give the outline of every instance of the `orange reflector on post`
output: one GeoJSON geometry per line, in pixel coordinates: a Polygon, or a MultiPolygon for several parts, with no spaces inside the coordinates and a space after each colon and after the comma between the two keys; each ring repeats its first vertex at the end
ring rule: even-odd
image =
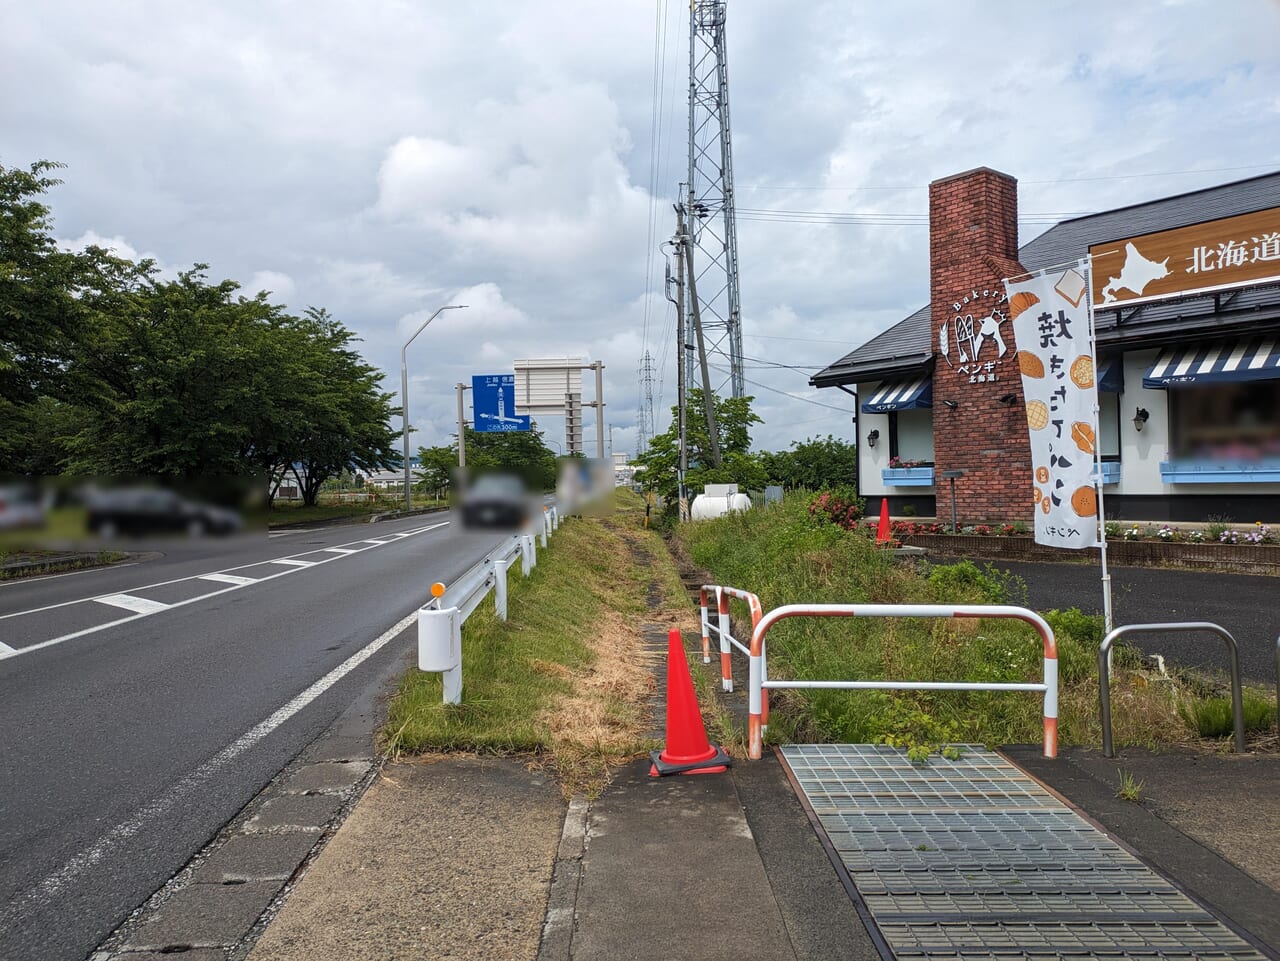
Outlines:
{"type": "Polygon", "coordinates": [[[434,582],[431,587],[431,593],[434,598],[438,598],[442,597],[446,589],[445,585],[441,582],[434,582]]]}

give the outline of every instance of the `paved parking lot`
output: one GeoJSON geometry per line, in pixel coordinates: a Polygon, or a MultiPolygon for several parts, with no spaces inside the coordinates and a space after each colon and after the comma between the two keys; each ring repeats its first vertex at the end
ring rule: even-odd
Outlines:
{"type": "MultiPolygon", "coordinates": [[[[1231,633],[1239,645],[1242,674],[1247,681],[1274,684],[1276,680],[1274,655],[1276,639],[1280,632],[1280,578],[1258,575],[1111,566],[1114,625],[1160,622],[1206,621],[1218,624],[1231,633]]],[[[1001,562],[992,565],[1021,577],[1027,585],[1027,606],[1036,611],[1077,607],[1086,612],[1102,614],[1101,567],[1076,563],[1001,562]]],[[[1173,662],[1185,666],[1205,666],[1227,670],[1225,647],[1213,634],[1138,635],[1131,640],[1149,653],[1160,653],[1173,662]]],[[[994,562],[974,559],[979,566],[994,562]]]]}

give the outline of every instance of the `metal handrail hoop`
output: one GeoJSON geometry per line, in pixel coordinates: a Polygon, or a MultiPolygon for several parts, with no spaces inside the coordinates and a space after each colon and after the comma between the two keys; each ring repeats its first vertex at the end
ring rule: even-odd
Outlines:
{"type": "MultiPolygon", "coordinates": [[[[1101,642],[1098,654],[1099,694],[1104,757],[1114,757],[1111,719],[1109,653],[1116,640],[1129,634],[1142,633],[1196,632],[1203,631],[1218,634],[1228,646],[1231,677],[1234,732],[1237,753],[1246,752],[1243,716],[1242,692],[1238,646],[1233,636],[1219,625],[1207,622],[1175,622],[1170,623],[1134,624],[1114,628],[1101,642]]],[[[1280,637],[1277,641],[1278,698],[1280,696],[1280,637]]]]}
{"type": "Polygon", "coordinates": [[[1042,617],[1027,609],[1002,605],[978,606],[843,604],[816,604],[812,605],[787,605],[770,610],[754,627],[750,647],[748,754],[751,759],[762,758],[764,729],[762,711],[765,691],[770,688],[870,690],[997,690],[1042,692],[1044,696],[1043,750],[1046,758],[1057,757],[1058,689],[1058,670],[1056,641],[1052,629],[1042,617]],[[764,654],[766,634],[779,621],[794,617],[881,617],[1000,618],[1021,620],[1035,627],[1043,642],[1044,666],[1043,683],[992,683],[881,681],[788,681],[767,679],[764,654]]]}

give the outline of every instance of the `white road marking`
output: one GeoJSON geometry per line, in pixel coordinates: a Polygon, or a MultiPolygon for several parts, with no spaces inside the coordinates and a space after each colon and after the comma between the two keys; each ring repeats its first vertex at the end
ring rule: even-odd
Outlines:
{"type": "Polygon", "coordinates": [[[149,614],[168,609],[171,605],[149,599],[123,593],[98,597],[94,599],[96,602],[120,608],[142,614],[149,614]]]}
{"type": "Polygon", "coordinates": [[[0,659],[10,656],[16,653],[15,649],[0,641],[0,659]]]}
{"type": "Polygon", "coordinates": [[[268,533],[268,538],[275,538],[289,536],[298,534],[313,533],[317,532],[316,529],[294,529],[290,530],[271,532],[268,533]]]}
{"type": "MultiPolygon", "coordinates": [[[[342,559],[340,554],[315,561],[293,561],[288,558],[254,562],[204,575],[175,579],[139,587],[133,590],[141,591],[197,579],[207,580],[218,575],[225,575],[229,571],[245,569],[268,563],[282,564],[286,569],[277,573],[255,578],[243,578],[253,584],[257,584],[294,574],[304,569],[342,559]]],[[[145,613],[136,613],[131,616],[100,624],[16,649],[10,654],[0,653],[0,660],[11,657],[30,653],[131,622],[150,615],[145,613]]],[[[220,595],[249,586],[248,584],[233,584],[225,588],[163,606],[165,610],[176,608],[211,599],[220,595]]],[[[39,608],[0,615],[0,620],[61,608],[100,599],[95,596],[63,602],[39,608]]],[[[407,532],[397,537],[429,532],[447,526],[450,522],[446,521],[407,532]]]]}
{"type": "Polygon", "coordinates": [[[416,620],[418,611],[414,611],[248,731],[179,781],[167,792],[146,805],[127,821],[117,825],[86,849],[14,902],[19,914],[29,904],[56,899],[81,875],[90,870],[120,845],[154,822],[176,816],[177,810],[186,797],[216,776],[223,768],[267,737],[366,660],[378,652],[416,620]]]}
{"type": "Polygon", "coordinates": [[[346,555],[358,553],[367,548],[359,549],[337,548],[325,548],[322,552],[346,555]]]}
{"type": "Polygon", "coordinates": [[[243,586],[256,583],[258,579],[228,574],[214,573],[213,574],[201,575],[197,578],[200,580],[243,586]]]}

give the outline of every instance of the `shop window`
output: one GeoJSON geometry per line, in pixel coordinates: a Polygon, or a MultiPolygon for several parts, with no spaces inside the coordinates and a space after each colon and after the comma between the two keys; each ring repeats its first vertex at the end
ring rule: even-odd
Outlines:
{"type": "Polygon", "coordinates": [[[1175,459],[1229,462],[1248,461],[1280,457],[1280,380],[1257,381],[1182,387],[1169,389],[1170,437],[1170,452],[1175,459]]]}
{"type": "Polygon", "coordinates": [[[1103,460],[1120,460],[1120,425],[1119,394],[1100,391],[1098,395],[1099,405],[1099,450],[1103,460]]]}
{"type": "Polygon", "coordinates": [[[892,412],[888,414],[889,452],[891,458],[899,458],[904,461],[917,462],[923,465],[932,465],[934,461],[933,419],[931,410],[925,408],[892,412]]]}

